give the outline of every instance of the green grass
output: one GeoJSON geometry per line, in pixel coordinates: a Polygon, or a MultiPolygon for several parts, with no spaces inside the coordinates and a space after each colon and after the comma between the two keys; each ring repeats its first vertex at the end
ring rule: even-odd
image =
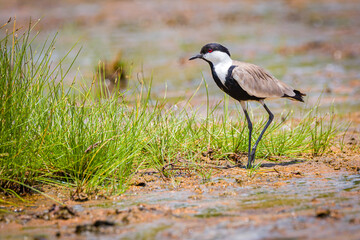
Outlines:
{"type": "MultiPolygon", "coordinates": [[[[0,191],[17,194],[38,189],[45,185],[65,186],[77,193],[83,192],[93,194],[102,191],[110,195],[124,192],[137,169],[142,168],[152,168],[162,172],[166,164],[186,165],[187,171],[198,174],[205,182],[210,179],[211,171],[201,169],[202,154],[210,148],[214,150],[212,155],[214,164],[221,159],[228,159],[231,153],[247,152],[248,129],[241,109],[228,111],[229,97],[224,97],[224,106],[210,107],[207,100],[207,115],[202,117],[189,103],[179,110],[165,98],[153,99],[151,92],[151,84],[145,84],[141,81],[138,87],[125,93],[107,94],[107,98],[97,98],[94,93],[95,79],[90,86],[86,86],[84,79],[75,78],[72,84],[66,86],[65,81],[69,69],[63,69],[62,64],[68,54],[55,65],[52,61],[52,56],[55,45],[55,37],[39,46],[33,46],[36,35],[32,35],[31,26],[26,30],[16,30],[15,22],[12,30],[6,31],[6,26],[1,28],[3,38],[0,41],[0,191]],[[223,114],[219,115],[214,112],[223,107],[223,114]]],[[[313,107],[298,123],[291,125],[291,121],[274,122],[266,133],[258,149],[257,158],[268,156],[293,156],[300,153],[308,152],[317,155],[325,153],[337,135],[340,126],[334,122],[333,115],[321,116],[313,107]]],[[[256,138],[267,119],[256,119],[253,133],[256,138]]],[[[173,172],[166,171],[167,177],[172,177],[173,172]]]]}

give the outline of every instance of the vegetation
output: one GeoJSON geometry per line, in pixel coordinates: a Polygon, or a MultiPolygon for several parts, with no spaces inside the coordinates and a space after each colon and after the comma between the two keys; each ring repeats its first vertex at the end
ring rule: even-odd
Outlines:
{"type": "MultiPolygon", "coordinates": [[[[176,162],[186,164],[206,182],[210,177],[211,171],[204,171],[200,161],[211,148],[214,166],[220,158],[232,161],[231,154],[247,152],[248,129],[242,111],[229,112],[225,99],[224,112],[219,117],[215,112],[219,106],[211,107],[207,103],[207,115],[203,118],[187,104],[181,109],[170,107],[166,99],[152,100],[151,84],[140,83],[138,88],[126,93],[109,94],[107,98],[97,98],[93,93],[95,79],[89,88],[79,88],[75,78],[72,84],[66,86],[65,79],[72,65],[67,69],[63,69],[62,64],[66,56],[56,65],[51,61],[56,38],[46,41],[42,46],[33,48],[35,36],[31,35],[32,25],[23,34],[18,31],[14,23],[14,31],[4,33],[4,37],[0,41],[0,191],[12,194],[33,191],[44,185],[67,185],[78,192],[95,193],[100,190],[112,194],[123,193],[133,175],[140,168],[153,168],[170,177],[172,172],[166,172],[164,167],[176,162]]],[[[300,121],[291,123],[288,119],[273,124],[266,134],[258,149],[257,158],[269,156],[293,156],[306,152],[316,155],[325,153],[337,135],[338,127],[331,115],[320,117],[316,109],[311,109],[300,121]]],[[[264,119],[255,124],[254,139],[266,120],[264,119]]]]}

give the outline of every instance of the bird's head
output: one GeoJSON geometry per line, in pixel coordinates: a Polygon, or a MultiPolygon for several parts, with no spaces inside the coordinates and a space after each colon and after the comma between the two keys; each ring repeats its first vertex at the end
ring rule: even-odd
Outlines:
{"type": "Polygon", "coordinates": [[[200,54],[198,54],[190,58],[189,60],[193,60],[199,58],[216,65],[218,63],[225,61],[231,60],[230,56],[231,56],[229,51],[227,48],[220,44],[216,43],[211,43],[204,45],[201,49],[200,54]]]}

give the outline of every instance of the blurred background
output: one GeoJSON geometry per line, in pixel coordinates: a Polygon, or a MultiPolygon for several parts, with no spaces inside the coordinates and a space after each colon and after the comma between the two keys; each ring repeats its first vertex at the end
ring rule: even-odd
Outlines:
{"type": "MultiPolygon", "coordinates": [[[[111,78],[118,75],[121,68],[122,79],[122,89],[138,83],[138,79],[153,80],[153,95],[162,99],[166,90],[167,97],[175,102],[187,99],[194,93],[204,77],[209,86],[211,104],[215,104],[222,100],[224,95],[213,82],[208,64],[202,61],[190,61],[186,59],[199,52],[203,45],[210,42],[218,42],[228,47],[234,59],[255,63],[265,68],[278,78],[308,94],[308,104],[313,106],[321,94],[321,105],[327,109],[333,102],[338,112],[343,113],[360,111],[360,2],[353,0],[276,0],[272,1],[198,0],[124,0],[120,1],[74,0],[57,1],[53,0],[0,0],[0,26],[10,18],[16,16],[18,26],[27,26],[30,19],[34,22],[42,18],[34,30],[41,31],[36,41],[40,43],[58,32],[54,61],[61,58],[76,44],[75,51],[70,52],[69,59],[76,57],[76,50],[82,47],[81,52],[69,77],[70,81],[78,72],[83,80],[91,82],[100,60],[105,63],[106,77],[111,86],[111,78]]],[[[206,90],[203,84],[191,104],[196,105],[206,104],[206,90]]],[[[269,105],[280,111],[291,102],[278,99],[269,105]]],[[[231,106],[235,106],[235,101],[230,101],[231,106]]]]}

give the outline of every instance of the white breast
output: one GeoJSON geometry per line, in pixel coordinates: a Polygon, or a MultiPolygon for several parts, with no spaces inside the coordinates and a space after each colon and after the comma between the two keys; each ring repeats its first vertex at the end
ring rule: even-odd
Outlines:
{"type": "Polygon", "coordinates": [[[222,83],[225,84],[227,73],[228,75],[228,71],[232,64],[232,62],[230,62],[226,61],[228,62],[223,62],[219,63],[214,66],[214,69],[217,75],[222,83]]]}

